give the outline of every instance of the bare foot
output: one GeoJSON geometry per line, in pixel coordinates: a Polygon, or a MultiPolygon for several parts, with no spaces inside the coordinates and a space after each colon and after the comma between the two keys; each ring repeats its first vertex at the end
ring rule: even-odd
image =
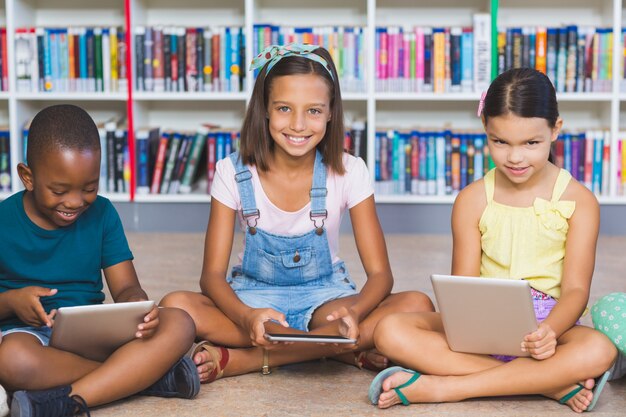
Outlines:
{"type": "MultiPolygon", "coordinates": [[[[445,393],[444,378],[430,375],[422,375],[408,386],[399,389],[410,403],[426,402],[430,403],[448,401],[452,399],[445,397],[445,393]]],[[[394,388],[400,387],[412,378],[414,374],[409,372],[399,371],[388,377],[382,384],[382,392],[377,403],[379,408],[387,408],[402,402],[394,388]]]]}
{"type": "Polygon", "coordinates": [[[224,375],[224,370],[229,361],[230,355],[228,349],[220,346],[213,346],[207,343],[204,343],[196,348],[196,352],[193,356],[193,360],[197,367],[201,383],[207,383],[212,382],[220,378],[224,375]]]}
{"type": "MultiPolygon", "coordinates": [[[[577,393],[565,403],[568,406],[574,411],[578,413],[584,412],[591,403],[593,398],[593,394],[592,390],[595,384],[595,380],[590,378],[580,383],[584,388],[577,393]]],[[[558,401],[561,398],[566,395],[579,385],[568,387],[568,388],[551,393],[543,394],[547,397],[554,399],[558,401]]]]}

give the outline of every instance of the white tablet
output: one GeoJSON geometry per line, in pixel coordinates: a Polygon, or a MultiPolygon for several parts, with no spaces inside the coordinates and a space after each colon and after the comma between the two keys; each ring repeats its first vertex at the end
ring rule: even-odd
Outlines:
{"type": "Polygon", "coordinates": [[[532,301],[529,283],[523,280],[490,278],[467,277],[444,275],[432,275],[431,279],[448,343],[452,350],[460,352],[520,356],[530,356],[529,352],[522,352],[520,346],[525,336],[538,329],[532,301]]]}
{"type": "Polygon", "coordinates": [[[55,317],[50,346],[77,354],[86,358],[101,362],[107,358],[117,349],[134,338],[137,331],[137,327],[144,319],[148,312],[155,307],[155,301],[142,301],[140,302],[131,302],[59,308],[55,317]]]}
{"type": "Polygon", "coordinates": [[[301,342],[324,343],[352,344],[357,342],[356,340],[337,335],[302,334],[289,334],[265,333],[265,338],[270,341],[289,342],[301,342]]]}

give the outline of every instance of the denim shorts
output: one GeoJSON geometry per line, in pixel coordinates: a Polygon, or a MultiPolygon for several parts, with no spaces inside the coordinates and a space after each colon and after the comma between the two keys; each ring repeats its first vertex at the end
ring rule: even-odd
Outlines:
{"type": "Polygon", "coordinates": [[[5,337],[12,333],[25,333],[30,334],[36,337],[40,341],[43,346],[48,346],[52,332],[52,328],[46,326],[36,327],[28,326],[26,327],[18,327],[7,330],[2,332],[2,336],[5,337]]]}
{"type": "MultiPolygon", "coordinates": [[[[550,296],[531,287],[531,294],[533,302],[534,309],[536,317],[538,323],[540,323],[546,319],[554,307],[557,303],[557,300],[550,296]]],[[[495,358],[504,362],[509,362],[517,358],[517,356],[499,355],[491,355],[495,358]]]]}
{"type": "Polygon", "coordinates": [[[227,280],[241,301],[248,306],[254,308],[270,308],[285,314],[287,321],[292,328],[308,331],[308,325],[315,310],[322,305],[332,300],[357,294],[355,283],[351,280],[344,263],[340,261],[333,265],[333,274],[329,277],[309,281],[293,286],[280,286],[268,284],[243,275],[241,267],[237,266],[233,268],[231,275],[227,280]]]}

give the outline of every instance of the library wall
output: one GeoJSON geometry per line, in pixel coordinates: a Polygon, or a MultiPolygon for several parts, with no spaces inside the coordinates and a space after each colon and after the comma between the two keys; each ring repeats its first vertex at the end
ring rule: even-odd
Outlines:
{"type": "Polygon", "coordinates": [[[308,2],[281,0],[0,0],[0,199],[22,189],[14,166],[24,159],[30,119],[44,106],[68,102],[84,107],[99,125],[103,150],[100,192],[118,204],[131,230],[177,230],[204,229],[210,204],[210,186],[216,161],[237,148],[239,130],[254,81],[254,73],[248,71],[248,63],[266,44],[300,42],[324,45],[331,53],[339,71],[346,119],[345,149],[367,161],[375,187],[377,203],[386,231],[448,232],[450,208],[459,189],[481,176],[491,167],[476,105],[492,77],[510,67],[531,66],[546,72],[554,83],[565,125],[554,149],[557,162],[597,194],[603,210],[603,230],[614,231],[626,204],[626,79],[624,75],[625,0],[570,0],[566,8],[560,0],[357,0],[308,2]],[[160,223],[159,214],[172,221],[160,223]]]}

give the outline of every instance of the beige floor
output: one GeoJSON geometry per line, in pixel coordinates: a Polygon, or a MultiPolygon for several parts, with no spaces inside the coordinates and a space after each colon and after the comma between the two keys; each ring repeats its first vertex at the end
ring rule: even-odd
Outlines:
{"type": "MultiPolygon", "coordinates": [[[[538,396],[474,400],[451,404],[415,405],[408,407],[397,406],[390,410],[380,411],[368,403],[366,393],[374,373],[331,361],[319,361],[309,363],[282,367],[266,377],[258,373],[223,379],[202,387],[199,396],[193,400],[164,399],[151,397],[136,397],[94,410],[93,416],[117,416],[121,415],[144,416],[314,416],[412,416],[416,415],[457,416],[564,416],[574,415],[566,407],[538,396]]],[[[157,300],[170,291],[181,289],[197,290],[202,260],[203,234],[130,234],[129,239],[136,258],[135,264],[142,282],[151,297],[157,300]]],[[[448,272],[450,267],[451,240],[448,236],[414,235],[394,235],[386,237],[395,279],[394,291],[409,290],[420,290],[432,295],[428,277],[432,272],[448,272]]],[[[592,288],[591,303],[604,294],[615,291],[626,291],[624,272],[626,268],[626,237],[601,237],[599,244],[596,272],[592,288]]],[[[626,416],[626,378],[607,385],[593,416],[626,416]]],[[[348,234],[341,239],[341,253],[357,283],[363,284],[364,276],[352,238],[348,234]]]]}

